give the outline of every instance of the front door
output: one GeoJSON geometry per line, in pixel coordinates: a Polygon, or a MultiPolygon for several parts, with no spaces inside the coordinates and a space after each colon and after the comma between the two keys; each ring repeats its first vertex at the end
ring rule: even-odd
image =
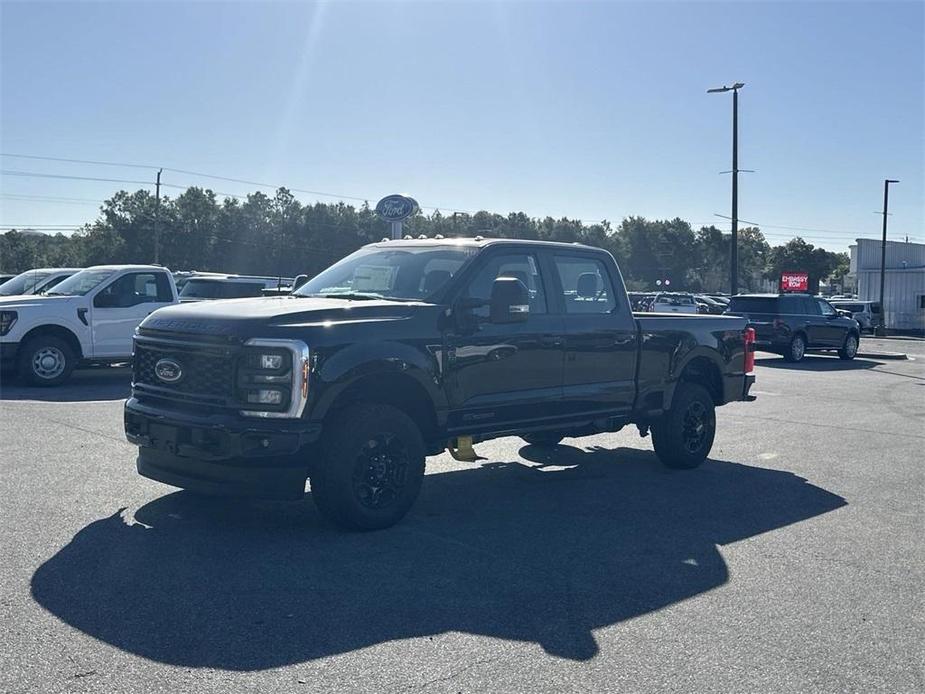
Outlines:
{"type": "Polygon", "coordinates": [[[93,338],[93,356],[97,358],[128,357],[132,352],[132,340],[135,328],[153,311],[173,302],[173,295],[166,275],[161,272],[132,272],[121,276],[112,281],[95,295],[92,302],[91,322],[93,338]]]}
{"type": "Polygon", "coordinates": [[[468,300],[483,301],[486,305],[471,309],[454,309],[466,315],[457,315],[447,335],[447,360],[446,383],[449,404],[448,427],[452,433],[466,434],[501,430],[539,423],[560,415],[563,366],[563,328],[561,315],[550,313],[547,297],[548,279],[543,277],[537,257],[532,252],[486,252],[470,275],[457,297],[468,300]],[[528,288],[530,309],[527,320],[523,323],[495,324],[489,322],[488,303],[494,280],[499,277],[513,277],[521,280],[528,288]]]}
{"type": "Polygon", "coordinates": [[[611,277],[605,264],[598,258],[579,253],[556,252],[552,258],[559,309],[563,312],[566,331],[565,364],[563,391],[564,408],[572,415],[604,413],[612,415],[627,415],[633,410],[636,394],[636,367],[638,348],[636,342],[636,326],[628,306],[621,306],[614,286],[622,286],[618,277],[611,277]]]}

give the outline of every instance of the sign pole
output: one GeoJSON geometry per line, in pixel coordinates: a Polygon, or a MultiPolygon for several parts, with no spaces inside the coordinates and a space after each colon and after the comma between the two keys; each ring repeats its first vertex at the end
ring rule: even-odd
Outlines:
{"type": "Polygon", "coordinates": [[[400,240],[402,237],[402,221],[392,221],[391,224],[391,240],[400,240]]]}

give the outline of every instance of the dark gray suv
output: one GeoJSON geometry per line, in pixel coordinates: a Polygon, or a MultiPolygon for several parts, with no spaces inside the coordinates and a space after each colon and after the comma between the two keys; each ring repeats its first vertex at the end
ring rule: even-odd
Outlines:
{"type": "Polygon", "coordinates": [[[856,320],[843,316],[826,300],[803,294],[757,295],[740,295],[732,297],[726,313],[745,317],[756,332],[756,349],[779,353],[788,361],[797,362],[802,360],[807,351],[837,351],[840,358],[847,360],[855,358],[859,347],[860,327],[856,320]]]}

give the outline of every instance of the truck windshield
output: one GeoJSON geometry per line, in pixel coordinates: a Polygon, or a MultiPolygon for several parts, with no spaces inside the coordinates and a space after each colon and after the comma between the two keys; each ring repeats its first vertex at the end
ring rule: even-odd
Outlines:
{"type": "Polygon", "coordinates": [[[22,273],[12,278],[0,285],[0,295],[10,296],[30,293],[33,289],[54,273],[51,271],[31,270],[22,273]]]}
{"type": "Polygon", "coordinates": [[[46,293],[50,295],[80,296],[85,295],[116,272],[107,268],[106,270],[100,269],[99,270],[87,269],[79,272],[64,280],[46,293]]]}
{"type": "Polygon", "coordinates": [[[333,296],[351,298],[381,298],[399,300],[421,300],[430,297],[440,289],[477,253],[477,249],[456,246],[437,245],[433,246],[385,248],[379,247],[361,249],[348,256],[313,278],[293,293],[297,296],[333,296]]]}

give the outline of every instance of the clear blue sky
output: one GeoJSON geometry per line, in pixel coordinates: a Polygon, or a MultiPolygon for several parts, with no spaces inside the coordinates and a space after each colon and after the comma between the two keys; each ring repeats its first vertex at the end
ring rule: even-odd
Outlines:
{"type": "MultiPolygon", "coordinates": [[[[918,2],[553,3],[499,2],[459,3],[84,3],[2,2],[0,148],[3,152],[161,165],[375,200],[396,190],[413,194],[424,206],[613,220],[632,214],[729,225],[713,213],[729,214],[729,177],[717,173],[730,168],[731,95],[706,95],[706,88],[738,80],[748,83],[740,96],[740,167],[758,171],[740,176],[740,217],[761,223],[772,244],[796,234],[832,249],[844,249],[853,237],[879,235],[883,178],[902,179],[891,191],[891,238],[925,238],[925,95],[925,4],[918,2]],[[825,232],[792,232],[772,225],[829,230],[825,232]]],[[[22,196],[104,199],[120,186],[111,183],[2,176],[0,225],[71,225],[94,218],[94,204],[41,200],[22,196]]],[[[109,178],[153,179],[152,171],[1,158],[2,169],[109,178]]],[[[168,172],[165,182],[204,185],[235,194],[254,188],[168,172]]]]}

